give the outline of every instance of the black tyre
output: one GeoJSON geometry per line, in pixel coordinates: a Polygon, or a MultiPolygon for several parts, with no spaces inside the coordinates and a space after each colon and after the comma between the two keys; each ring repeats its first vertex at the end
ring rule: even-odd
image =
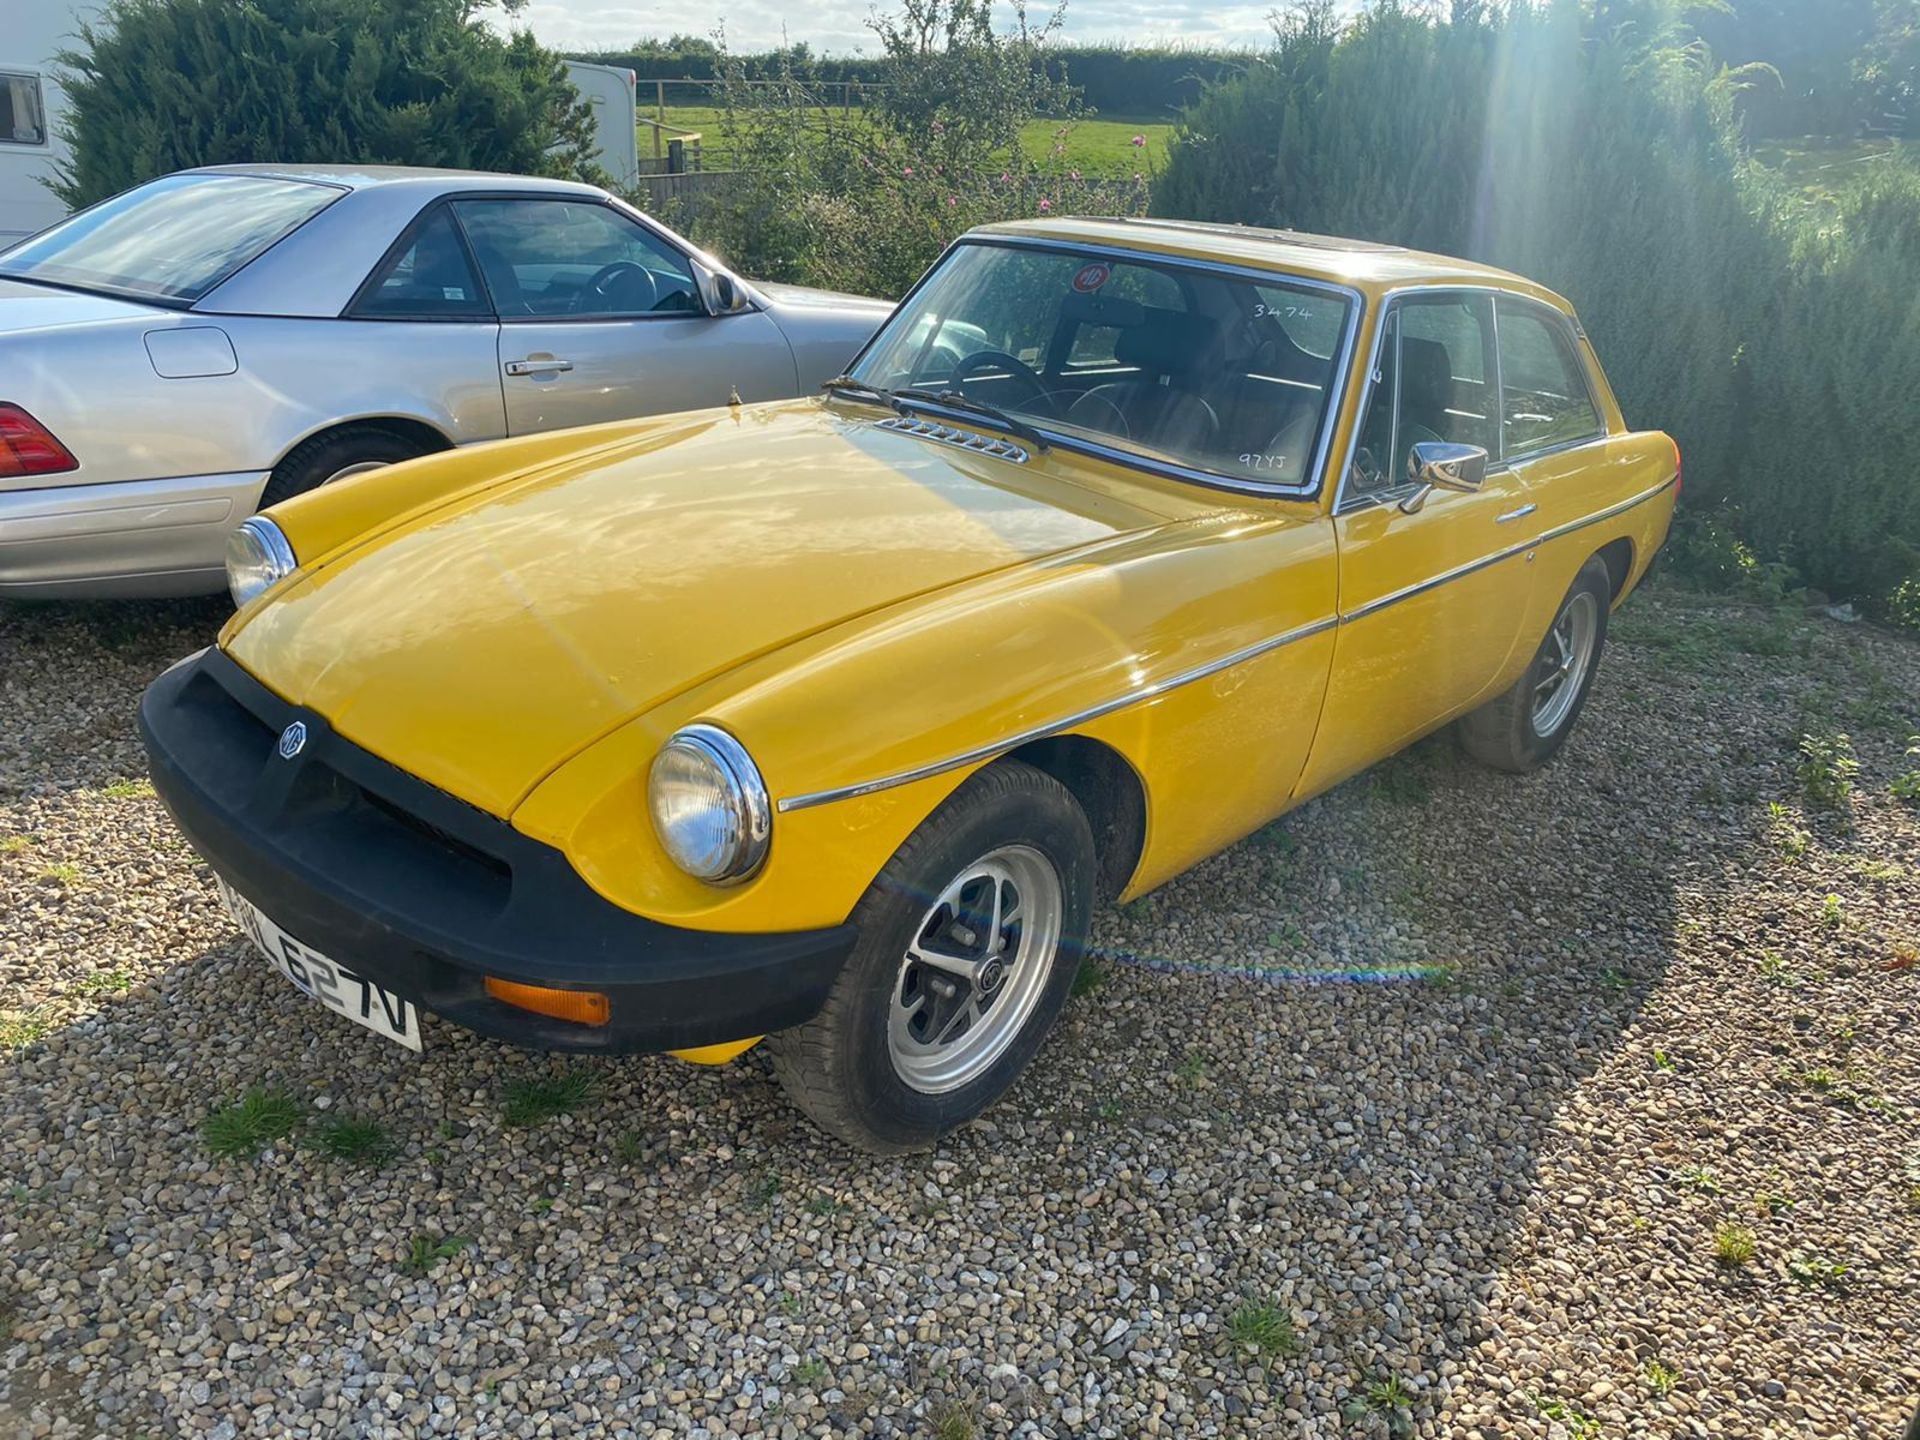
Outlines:
{"type": "Polygon", "coordinates": [[[866,1151],[890,1153],[922,1148],[979,1114],[1009,1087],[1037,1052],[1067,998],[1080,958],[1094,892],[1095,852],[1088,820],[1065,786],[1030,765],[1004,760],[970,779],[910,836],[860,901],[852,917],[860,937],[822,1012],[808,1023],[768,1038],[775,1074],[795,1104],[825,1130],[866,1151]]]}
{"type": "Polygon", "coordinates": [[[1610,575],[1605,562],[1595,555],[1580,570],[1531,663],[1513,686],[1494,700],[1459,720],[1458,731],[1463,748],[1474,758],[1491,767],[1515,773],[1531,771],[1552,759],[1573,729],[1593,683],[1605,644],[1612,593],[1610,575]]]}
{"type": "Polygon", "coordinates": [[[273,471],[259,501],[262,509],[316,488],[332,480],[415,457],[424,452],[419,445],[384,429],[369,425],[350,425],[312,437],[293,448],[273,471]]]}

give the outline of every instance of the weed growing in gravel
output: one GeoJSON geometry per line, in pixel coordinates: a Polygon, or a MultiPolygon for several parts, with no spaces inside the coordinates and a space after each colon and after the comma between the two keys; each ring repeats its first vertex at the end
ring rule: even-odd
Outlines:
{"type": "Polygon", "coordinates": [[[0,1012],[0,1051],[24,1048],[47,1033],[51,1024],[41,1011],[37,1010],[0,1012]]]}
{"type": "Polygon", "coordinates": [[[133,985],[133,974],[122,967],[109,970],[96,972],[83,978],[73,986],[72,993],[84,997],[124,994],[133,985]]]}
{"type": "Polygon", "coordinates": [[[1787,1263],[1787,1270],[1790,1277],[1804,1287],[1837,1290],[1846,1288],[1849,1265],[1818,1253],[1792,1256],[1787,1263]]]}
{"type": "Polygon", "coordinates": [[[1828,893],[1823,899],[1820,920],[1825,928],[1838,930],[1846,925],[1846,917],[1843,905],[1838,894],[1828,893]]]}
{"type": "Polygon", "coordinates": [[[383,1127],[374,1121],[343,1115],[328,1119],[318,1128],[313,1137],[315,1148],[328,1157],[361,1167],[376,1167],[390,1156],[394,1147],[393,1142],[383,1127]]]}
{"type": "Polygon", "coordinates": [[[760,1180],[754,1188],[750,1198],[752,1204],[758,1209],[770,1209],[781,1192],[783,1187],[782,1179],[777,1173],[767,1172],[760,1180]]]}
{"type": "Polygon", "coordinates": [[[1357,1391],[1343,1408],[1344,1417],[1351,1421],[1360,1421],[1368,1412],[1384,1417],[1389,1435],[1398,1439],[1413,1435],[1411,1408],[1414,1396],[1396,1375],[1364,1375],[1357,1383],[1357,1391]]]}
{"type": "Polygon", "coordinates": [[[598,1078],[590,1070],[574,1069],[559,1075],[528,1078],[511,1082],[505,1092],[502,1111],[504,1123],[511,1128],[532,1126],[579,1109],[597,1097],[599,1086],[598,1078]]]}
{"type": "Polygon", "coordinates": [[[209,1150],[220,1158],[239,1158],[253,1155],[272,1141],[292,1134],[299,1124],[301,1112],[297,1102],[283,1091],[270,1087],[253,1087],[236,1103],[209,1113],[201,1125],[202,1136],[209,1150]]]}
{"type": "Polygon", "coordinates": [[[456,1235],[446,1236],[436,1239],[429,1235],[417,1235],[411,1240],[408,1253],[401,1262],[402,1269],[412,1274],[425,1275],[443,1261],[455,1257],[473,1243],[470,1237],[456,1235]]]}
{"type": "Polygon", "coordinates": [[[78,865],[66,861],[45,865],[39,873],[39,878],[66,886],[75,885],[79,880],[82,873],[78,865]]]}
{"type": "Polygon", "coordinates": [[[1278,1305],[1264,1301],[1248,1301],[1233,1312],[1227,1323],[1228,1338],[1234,1347],[1265,1357],[1293,1355],[1299,1350],[1299,1340],[1290,1314],[1278,1305]]]}
{"type": "Polygon", "coordinates": [[[1104,968],[1090,956],[1082,959],[1079,967],[1076,971],[1070,990],[1071,997],[1080,998],[1095,992],[1104,984],[1107,977],[1104,968]]]}
{"type": "Polygon", "coordinates": [[[1668,1053],[1662,1049],[1654,1048],[1652,1055],[1652,1064],[1657,1071],[1672,1072],[1676,1071],[1676,1063],[1668,1053]]]}
{"type": "Polygon", "coordinates": [[[22,853],[30,848],[32,842],[24,835],[11,835],[0,840],[0,854],[15,854],[22,853]]]}
{"type": "Polygon", "coordinates": [[[1800,757],[1796,771],[1805,797],[1809,803],[1832,809],[1842,808],[1851,796],[1859,764],[1853,754],[1850,738],[1844,733],[1803,733],[1799,741],[1800,757]]]}
{"type": "Polygon", "coordinates": [[[1772,1219],[1796,1209],[1796,1202],[1788,1195],[1782,1192],[1770,1190],[1761,1190],[1754,1195],[1754,1208],[1760,1214],[1772,1219]]]}
{"type": "Polygon", "coordinates": [[[1768,806],[1771,835],[1784,858],[1790,863],[1796,863],[1805,856],[1812,843],[1812,834],[1794,823],[1793,813],[1788,806],[1778,801],[1771,801],[1768,806]]]}
{"type": "Polygon", "coordinates": [[[1802,983],[1802,977],[1788,966],[1783,956],[1777,951],[1766,951],[1761,955],[1760,970],[1762,978],[1770,984],[1783,988],[1796,988],[1802,983]]]}
{"type": "Polygon", "coordinates": [[[828,1378],[828,1368],[824,1362],[817,1357],[809,1356],[794,1366],[791,1373],[794,1380],[803,1386],[818,1387],[828,1378]]]}
{"type": "Polygon", "coordinates": [[[1642,1368],[1642,1373],[1650,1389],[1658,1396],[1664,1397],[1671,1392],[1681,1378],[1679,1371],[1667,1365],[1657,1358],[1647,1360],[1642,1368]]]}
{"type": "Polygon", "coordinates": [[[155,791],[150,781],[143,779],[129,779],[109,783],[100,793],[107,799],[149,799],[155,797],[155,791]]]}
{"type": "Polygon", "coordinates": [[[1672,1178],[1677,1187],[1707,1194],[1721,1194],[1723,1188],[1715,1172],[1709,1167],[1698,1164],[1691,1164],[1673,1171],[1672,1178]]]}
{"type": "MultiPolygon", "coordinates": [[[[1890,785],[1891,794],[1900,801],[1920,803],[1920,763],[1897,778],[1890,785]]],[[[1920,735],[1910,737],[1910,746],[1905,753],[1908,760],[1920,760],[1920,735]]]]}
{"type": "Polygon", "coordinates": [[[616,1139],[613,1147],[615,1158],[622,1163],[631,1164],[642,1158],[645,1148],[637,1132],[629,1130],[621,1133],[616,1139]]]}
{"type": "Polygon", "coordinates": [[[1890,882],[1902,879],[1906,876],[1906,868],[1895,862],[1863,856],[1851,856],[1846,860],[1851,871],[1865,879],[1890,882]]]}
{"type": "Polygon", "coordinates": [[[1535,1396],[1534,1401],[1537,1412],[1544,1418],[1562,1425],[1572,1440],[1596,1440],[1603,1434],[1600,1422],[1571,1403],[1555,1399],[1535,1396]]]}
{"type": "Polygon", "coordinates": [[[826,1217],[842,1213],[848,1209],[846,1202],[823,1192],[817,1192],[806,1201],[805,1207],[810,1214],[820,1217],[826,1217]]]}
{"type": "Polygon", "coordinates": [[[1715,1230],[1714,1247],[1716,1260],[1724,1266],[1733,1267],[1744,1266],[1754,1258],[1757,1246],[1757,1239],[1754,1232],[1748,1227],[1730,1222],[1724,1222],[1715,1230]]]}
{"type": "Polygon", "coordinates": [[[928,1412],[932,1440],[974,1440],[978,1432],[975,1405],[953,1400],[944,1400],[933,1405],[928,1412]]]}
{"type": "Polygon", "coordinates": [[[1175,1078],[1182,1083],[1188,1085],[1197,1085],[1205,1075],[1208,1067],[1208,1059],[1205,1053],[1197,1048],[1188,1052],[1175,1068],[1175,1078]]]}

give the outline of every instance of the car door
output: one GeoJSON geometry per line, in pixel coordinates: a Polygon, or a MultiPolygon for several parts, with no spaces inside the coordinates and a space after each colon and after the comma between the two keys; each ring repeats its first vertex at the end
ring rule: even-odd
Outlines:
{"type": "Polygon", "coordinates": [[[1531,586],[1526,542],[1535,516],[1522,477],[1500,464],[1498,380],[1493,296],[1480,291],[1418,291],[1393,300],[1383,316],[1353,454],[1336,499],[1334,521],[1340,568],[1340,624],[1326,708],[1304,786],[1319,790],[1383,757],[1483,699],[1503,677],[1519,636],[1531,586]],[[1475,493],[1433,490],[1420,503],[1407,476],[1412,448],[1423,439],[1476,445],[1490,452],[1487,479],[1475,493]]]}
{"type": "Polygon", "coordinates": [[[792,395],[798,386],[793,354],[772,318],[754,309],[717,317],[707,313],[690,258],[664,236],[610,205],[588,199],[487,197],[459,199],[453,204],[502,322],[498,350],[510,434],[521,434],[642,415],[674,412],[792,395]]]}

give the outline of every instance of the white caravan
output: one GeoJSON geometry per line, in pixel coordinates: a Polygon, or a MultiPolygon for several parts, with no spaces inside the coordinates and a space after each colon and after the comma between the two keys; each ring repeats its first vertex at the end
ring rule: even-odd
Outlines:
{"type": "Polygon", "coordinates": [[[44,183],[67,153],[59,132],[65,98],[53,73],[55,53],[74,43],[80,16],[94,8],[53,0],[0,0],[0,249],[59,220],[68,212],[44,183]]]}

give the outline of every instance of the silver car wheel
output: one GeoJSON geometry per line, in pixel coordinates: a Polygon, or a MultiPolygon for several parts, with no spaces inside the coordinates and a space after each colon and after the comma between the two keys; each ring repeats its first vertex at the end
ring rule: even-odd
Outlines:
{"type": "Polygon", "coordinates": [[[897,971],[889,1017],[889,1052],[896,1075],[910,1088],[924,1094],[942,1094],[962,1087],[986,1072],[1021,1032],[1044,991],[1061,942],[1064,900],[1059,874],[1045,855],[1030,846],[1014,845],[997,849],[964,868],[923,914],[897,971]]]}
{"type": "Polygon", "coordinates": [[[1535,663],[1532,720],[1535,733],[1543,739],[1552,736],[1566,722],[1582,690],[1593,659],[1599,626],[1598,602],[1591,592],[1583,589],[1572,596],[1557,617],[1535,663]]]}

